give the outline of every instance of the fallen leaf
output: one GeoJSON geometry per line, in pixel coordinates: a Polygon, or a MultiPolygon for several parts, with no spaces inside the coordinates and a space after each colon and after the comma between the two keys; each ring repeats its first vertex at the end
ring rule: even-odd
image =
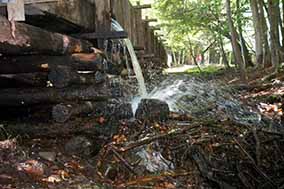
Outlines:
{"type": "Polygon", "coordinates": [[[35,176],[42,176],[44,173],[44,164],[36,160],[28,160],[22,163],[19,163],[17,166],[17,170],[20,171],[22,171],[28,174],[35,176]]]}
{"type": "Polygon", "coordinates": [[[59,175],[51,175],[47,178],[42,179],[42,181],[52,183],[58,183],[62,181],[62,180],[59,175]]]}

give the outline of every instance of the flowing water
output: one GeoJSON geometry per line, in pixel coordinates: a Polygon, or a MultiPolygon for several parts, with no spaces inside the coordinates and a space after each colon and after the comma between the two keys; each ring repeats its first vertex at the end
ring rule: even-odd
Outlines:
{"type": "MultiPolygon", "coordinates": [[[[207,118],[205,117],[217,118],[221,120],[229,119],[242,124],[249,125],[268,125],[264,118],[249,107],[242,105],[234,94],[234,91],[230,90],[225,86],[212,81],[205,81],[184,75],[175,75],[169,76],[148,94],[146,88],[142,71],[130,40],[124,38],[124,42],[129,52],[133,66],[134,71],[138,82],[139,90],[139,95],[132,99],[132,105],[134,114],[142,98],[147,98],[158,99],[167,102],[171,111],[176,112],[192,114],[194,117],[207,118]]],[[[123,29],[116,20],[112,20],[112,28],[116,31],[123,31],[123,29]]]]}
{"type": "MultiPolygon", "coordinates": [[[[245,105],[240,102],[238,96],[238,92],[227,86],[221,83],[217,83],[216,81],[209,81],[187,76],[188,75],[173,75],[169,76],[151,91],[146,97],[147,98],[159,99],[168,103],[171,111],[189,114],[197,118],[205,119],[207,118],[223,120],[229,120],[246,125],[257,125],[265,127],[269,129],[280,129],[276,125],[258,113],[252,108],[245,105]]],[[[133,108],[136,109],[141,98],[137,98],[133,100],[133,108]]]]}
{"type": "MultiPolygon", "coordinates": [[[[130,39],[126,38],[128,39],[123,39],[124,42],[127,48],[130,55],[133,68],[135,74],[138,82],[139,91],[139,95],[143,97],[147,96],[147,92],[145,83],[141,67],[140,66],[139,62],[136,55],[132,44],[130,40],[130,39]]],[[[124,31],[124,30],[116,20],[112,19],[112,28],[116,31],[124,31]]]]}

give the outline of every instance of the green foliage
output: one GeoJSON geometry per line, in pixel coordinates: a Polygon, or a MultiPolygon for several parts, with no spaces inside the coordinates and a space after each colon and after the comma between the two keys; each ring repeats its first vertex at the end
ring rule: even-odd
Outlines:
{"type": "Polygon", "coordinates": [[[192,68],[188,69],[185,73],[196,76],[205,75],[213,75],[218,73],[224,68],[219,66],[215,66],[209,65],[211,66],[207,66],[202,68],[202,72],[200,72],[200,70],[196,67],[197,68],[192,68]]]}
{"type": "MultiPolygon", "coordinates": [[[[165,32],[167,37],[167,41],[170,47],[178,51],[183,49],[187,49],[191,48],[189,42],[193,46],[201,49],[207,47],[211,43],[221,38],[223,39],[225,38],[229,39],[230,37],[228,26],[226,18],[226,14],[223,0],[155,0],[155,7],[158,13],[157,15],[161,21],[165,32]]],[[[249,3],[248,0],[239,0],[240,7],[236,10],[236,4],[233,4],[233,10],[235,10],[233,13],[234,21],[239,23],[240,25],[244,26],[249,18],[245,17],[243,13],[246,12],[249,7],[249,3]]]]}

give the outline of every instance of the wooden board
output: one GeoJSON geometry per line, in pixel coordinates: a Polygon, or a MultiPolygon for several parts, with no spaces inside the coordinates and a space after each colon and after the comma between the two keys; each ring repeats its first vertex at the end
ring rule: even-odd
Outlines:
{"type": "Polygon", "coordinates": [[[95,31],[96,15],[96,8],[95,4],[91,3],[90,1],[84,0],[76,0],[71,1],[67,0],[50,0],[34,1],[34,2],[30,0],[25,6],[26,12],[26,19],[28,23],[46,29],[52,31],[56,30],[56,28],[60,28],[55,32],[69,33],[69,31],[73,31],[72,29],[68,29],[71,25],[71,28],[81,28],[81,30],[90,31],[95,31]],[[65,27],[67,32],[63,32],[65,27]],[[66,27],[63,26],[67,23],[66,27]],[[50,30],[49,27],[53,29],[50,30]]]}

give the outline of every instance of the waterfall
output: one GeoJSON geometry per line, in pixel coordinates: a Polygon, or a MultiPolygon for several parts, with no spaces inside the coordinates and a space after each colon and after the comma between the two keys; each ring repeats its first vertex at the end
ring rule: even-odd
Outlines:
{"type": "MultiPolygon", "coordinates": [[[[138,82],[139,92],[140,96],[144,97],[147,96],[147,92],[143,75],[142,70],[140,66],[139,62],[136,55],[132,44],[129,38],[123,40],[127,48],[131,58],[131,60],[133,67],[134,72],[136,76],[136,78],[138,82]]],[[[112,19],[112,29],[116,31],[124,31],[124,30],[116,20],[112,19]]]]}

